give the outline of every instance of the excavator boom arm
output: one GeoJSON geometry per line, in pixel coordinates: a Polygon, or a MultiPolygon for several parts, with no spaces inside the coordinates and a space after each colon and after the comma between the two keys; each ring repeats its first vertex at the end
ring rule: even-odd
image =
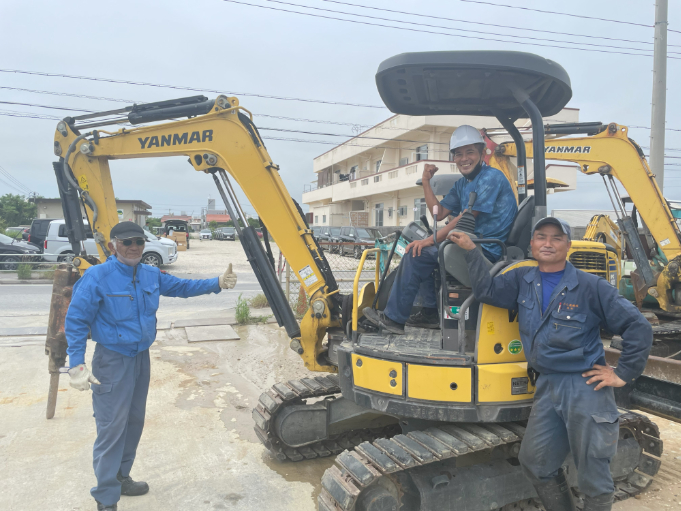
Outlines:
{"type": "MultiPolygon", "coordinates": [[[[300,281],[306,293],[315,304],[314,313],[307,314],[298,332],[287,330],[297,344],[291,346],[301,355],[309,369],[331,371],[335,369],[321,362],[321,342],[327,328],[338,325],[337,286],[323,254],[312,235],[299,208],[290,196],[247,111],[239,106],[237,98],[220,96],[212,104],[204,102],[200,105],[207,112],[185,120],[176,120],[113,132],[97,131],[82,135],[74,122],[60,122],[55,133],[55,153],[62,155],[63,170],[71,183],[77,183],[95,237],[102,262],[109,254],[107,245],[111,228],[119,222],[109,164],[110,160],[119,159],[186,156],[195,170],[214,175],[215,182],[222,168],[238,183],[300,281]]],[[[252,266],[262,285],[261,274],[273,280],[274,272],[266,258],[254,256],[254,246],[261,250],[258,241],[244,236],[242,242],[252,266]]],[[[161,109],[151,110],[156,120],[166,120],[161,109]]],[[[171,114],[179,107],[170,106],[171,114]]]]}

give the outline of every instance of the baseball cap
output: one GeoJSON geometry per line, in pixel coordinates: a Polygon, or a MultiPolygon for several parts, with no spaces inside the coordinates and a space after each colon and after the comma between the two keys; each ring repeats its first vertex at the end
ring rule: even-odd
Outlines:
{"type": "Polygon", "coordinates": [[[545,225],[549,224],[558,226],[562,231],[563,233],[567,235],[568,241],[571,241],[571,229],[568,223],[561,219],[554,217],[549,216],[539,220],[534,226],[532,230],[531,235],[533,238],[535,230],[545,225]]]}
{"type": "Polygon", "coordinates": [[[112,228],[110,232],[110,238],[124,239],[135,238],[145,238],[145,233],[142,227],[135,223],[130,221],[126,221],[119,223],[112,228]]]}

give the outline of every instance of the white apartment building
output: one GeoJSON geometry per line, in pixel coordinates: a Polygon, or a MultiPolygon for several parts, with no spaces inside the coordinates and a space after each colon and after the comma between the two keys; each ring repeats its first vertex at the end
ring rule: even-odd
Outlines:
{"type": "MultiPolygon", "coordinates": [[[[309,212],[314,226],[339,226],[350,225],[373,226],[405,226],[427,212],[422,187],[416,185],[426,163],[438,165],[440,174],[459,173],[449,156],[449,141],[452,133],[459,125],[468,124],[480,129],[502,128],[497,120],[490,117],[456,116],[416,116],[396,115],[314,159],[313,167],[317,180],[306,186],[301,200],[309,206],[309,212]]],[[[575,190],[577,168],[564,165],[547,165],[547,175],[568,185],[555,191],[575,190]]],[[[554,116],[545,119],[546,123],[578,122],[579,109],[566,108],[554,116]]],[[[528,180],[532,178],[532,161],[527,160],[528,180]]],[[[492,137],[498,144],[512,139],[508,137],[492,137]]],[[[529,125],[529,120],[522,119],[515,124],[519,127],[529,125]]]]}

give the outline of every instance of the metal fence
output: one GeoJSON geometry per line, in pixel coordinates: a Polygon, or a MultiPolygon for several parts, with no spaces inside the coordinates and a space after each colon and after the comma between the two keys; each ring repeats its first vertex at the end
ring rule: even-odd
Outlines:
{"type": "Polygon", "coordinates": [[[57,265],[56,256],[49,254],[46,255],[42,254],[25,254],[10,253],[6,254],[0,254],[0,274],[25,273],[46,273],[53,272],[57,265]]]}
{"type": "MultiPolygon", "coordinates": [[[[318,242],[324,253],[338,285],[341,294],[352,294],[353,284],[363,250],[374,248],[375,243],[340,243],[318,242]]],[[[277,274],[282,287],[293,310],[299,314],[303,314],[307,309],[307,298],[301,291],[301,285],[294,271],[290,268],[280,252],[277,268],[277,274]]],[[[369,254],[362,270],[360,278],[360,287],[368,282],[374,282],[377,262],[375,254],[369,254]]],[[[395,269],[399,263],[400,257],[396,254],[391,263],[391,270],[395,269]]]]}

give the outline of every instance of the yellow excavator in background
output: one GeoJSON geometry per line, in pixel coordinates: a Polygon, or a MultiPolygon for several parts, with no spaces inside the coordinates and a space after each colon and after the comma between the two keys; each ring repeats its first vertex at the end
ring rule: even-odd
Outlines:
{"type": "MultiPolygon", "coordinates": [[[[630,275],[639,307],[647,293],[656,298],[662,310],[670,313],[681,314],[681,231],[649,168],[642,150],[628,135],[628,127],[616,124],[582,123],[573,125],[558,125],[545,130],[547,134],[565,135],[585,133],[589,136],[552,138],[545,141],[545,159],[576,162],[581,172],[588,175],[598,174],[602,177],[617,217],[617,224],[624,236],[624,240],[636,264],[636,270],[630,275]],[[635,215],[629,216],[615,182],[621,183],[656,243],[655,252],[660,254],[657,258],[651,257],[650,251],[639,238],[635,215]],[[660,263],[654,262],[652,266],[649,259],[657,259],[660,263]]],[[[515,143],[502,143],[495,149],[495,163],[503,167],[510,167],[510,158],[518,155],[515,143]]],[[[589,271],[579,260],[579,250],[570,255],[571,262],[581,269],[589,271]]],[[[534,145],[529,141],[524,144],[527,157],[532,158],[534,145]]],[[[606,258],[602,257],[593,263],[605,267],[611,263],[606,258]]]]}
{"type": "Polygon", "coordinates": [[[582,238],[583,241],[589,241],[607,244],[615,249],[619,261],[624,260],[624,240],[619,227],[607,214],[597,214],[592,217],[588,224],[584,235],[582,238]]]}
{"type": "MultiPolygon", "coordinates": [[[[256,435],[279,460],[297,461],[338,454],[334,465],[325,472],[318,501],[320,511],[510,510],[536,495],[516,461],[534,393],[518,332],[517,312],[477,303],[471,289],[458,284],[448,270],[450,242],[441,243],[439,255],[441,330],[414,329],[401,337],[370,329],[361,316],[363,306],[383,307],[387,291],[386,274],[359,290],[359,280],[366,257],[380,249],[365,250],[361,258],[352,295],[341,296],[330,268],[301,211],[286,190],[249,113],[234,97],[197,96],[63,119],[56,127],[53,150],[60,160],[54,164],[69,238],[76,258],[56,271],[46,349],[50,359],[51,380],[48,419],[53,414],[60,367],[65,365],[64,319],[74,281],[89,267],[108,257],[108,231],[118,222],[109,160],[185,155],[195,170],[211,175],[234,222],[246,254],[280,326],[284,327],[307,369],[326,374],[278,383],[261,395],[253,414],[256,435]],[[311,303],[299,326],[276,278],[271,250],[246,222],[228,176],[240,185],[265,227],[291,265],[311,303]],[[99,259],[85,255],[80,246],[86,238],[83,212],[98,244],[99,259]],[[112,132],[96,129],[124,122],[133,125],[112,132]]],[[[505,144],[498,157],[509,156],[513,150],[525,151],[525,144],[513,122],[519,118],[530,118],[533,132],[535,196],[527,197],[523,188],[518,213],[506,243],[482,239],[477,241],[500,243],[504,256],[490,271],[494,274],[537,263],[527,259],[531,225],[547,214],[543,116],[554,115],[566,105],[572,94],[568,75],[560,65],[532,54],[516,52],[428,52],[395,56],[381,64],[376,79],[379,92],[389,110],[406,115],[471,115],[496,117],[509,131],[517,145],[505,144]]],[[[618,451],[611,465],[619,501],[648,488],[659,468],[663,445],[656,425],[644,415],[622,411],[618,451]]],[[[681,420],[678,398],[661,400],[653,388],[627,389],[631,405],[661,402],[668,415],[681,420]]],[[[619,142],[627,138],[615,124],[605,135],[619,142]]],[[[566,460],[569,484],[576,485],[576,467],[566,460]]],[[[607,175],[611,167],[588,162],[607,175]]],[[[612,172],[620,170],[619,160],[611,160],[612,172]]]]}

